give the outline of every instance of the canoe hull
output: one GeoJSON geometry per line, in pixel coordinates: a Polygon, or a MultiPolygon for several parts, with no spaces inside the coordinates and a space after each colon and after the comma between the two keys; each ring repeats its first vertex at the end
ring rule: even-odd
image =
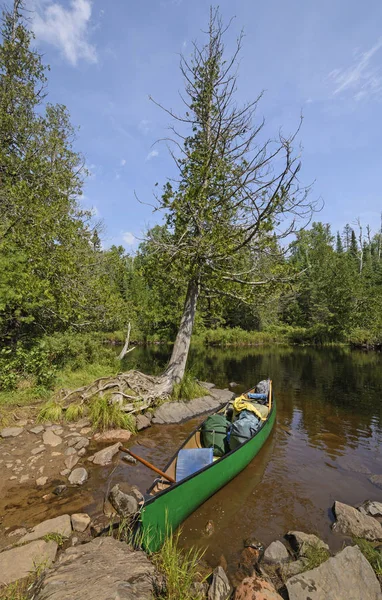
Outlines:
{"type": "Polygon", "coordinates": [[[204,502],[245,468],[258,453],[271,433],[276,417],[276,406],[274,401],[271,413],[255,436],[216,462],[176,484],[167,490],[159,493],[145,503],[142,509],[140,518],[141,526],[142,544],[147,552],[156,552],[160,548],[167,533],[174,531],[184,520],[204,502]]]}

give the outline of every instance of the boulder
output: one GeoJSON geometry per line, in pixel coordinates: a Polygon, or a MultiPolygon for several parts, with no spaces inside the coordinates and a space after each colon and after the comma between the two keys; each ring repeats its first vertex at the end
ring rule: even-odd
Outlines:
{"type": "Polygon", "coordinates": [[[55,447],[61,444],[62,442],[62,438],[54,433],[54,431],[50,430],[43,432],[43,442],[45,445],[49,445],[53,447],[55,447]]]}
{"type": "Polygon", "coordinates": [[[54,567],[44,577],[35,600],[51,600],[86,599],[109,600],[113,599],[128,600],[152,600],[154,593],[155,568],[143,552],[132,550],[126,543],[118,541],[109,536],[95,539],[88,543],[69,548],[62,554],[54,567]]]}
{"type": "Polygon", "coordinates": [[[283,581],[303,572],[306,568],[306,560],[303,556],[303,558],[288,563],[282,566],[282,571],[283,581]]]}
{"type": "Polygon", "coordinates": [[[151,425],[151,421],[147,416],[142,414],[138,414],[136,418],[136,427],[137,431],[140,431],[150,426],[151,425]]]}
{"type": "Polygon", "coordinates": [[[27,576],[40,565],[50,566],[55,559],[58,547],[57,543],[53,541],[38,540],[20,547],[16,547],[9,550],[4,551],[0,553],[0,586],[9,584],[27,576]]]}
{"type": "Polygon", "coordinates": [[[123,517],[130,517],[134,515],[138,510],[138,503],[137,499],[134,495],[130,493],[126,493],[121,489],[119,484],[115,484],[111,490],[108,497],[110,502],[117,512],[117,513],[123,517]]]}
{"type": "Polygon", "coordinates": [[[376,518],[381,518],[382,516],[382,503],[375,501],[366,500],[362,505],[358,507],[359,512],[364,515],[369,516],[376,518]]]}
{"type": "Polygon", "coordinates": [[[68,442],[68,446],[70,447],[74,447],[74,449],[79,450],[83,448],[88,446],[90,442],[88,438],[78,435],[72,435],[74,436],[70,438],[68,442]]]}
{"type": "Polygon", "coordinates": [[[234,600],[282,600],[282,598],[271,583],[260,578],[256,574],[251,577],[245,578],[237,588],[235,593],[234,600]]]}
{"type": "Polygon", "coordinates": [[[39,539],[51,533],[56,533],[61,535],[66,538],[70,537],[72,530],[70,518],[71,517],[67,514],[51,519],[44,521],[37,525],[28,533],[19,540],[19,543],[23,543],[39,539]]]}
{"type": "Polygon", "coordinates": [[[58,495],[60,495],[67,489],[67,485],[64,484],[60,484],[53,490],[53,494],[58,495]]]}
{"type": "Polygon", "coordinates": [[[211,584],[208,590],[208,600],[228,600],[230,597],[232,589],[226,574],[224,570],[221,566],[217,566],[214,570],[211,584]]]}
{"type": "Polygon", "coordinates": [[[263,558],[263,562],[270,564],[279,564],[287,562],[290,558],[288,552],[286,548],[282,542],[278,540],[276,540],[269,545],[265,550],[263,558]]]}
{"type": "Polygon", "coordinates": [[[96,441],[102,442],[119,441],[124,443],[130,440],[132,433],[128,430],[118,428],[120,429],[113,429],[109,430],[99,433],[94,434],[93,439],[96,441]]]}
{"type": "Polygon", "coordinates": [[[4,438],[15,437],[19,435],[23,432],[23,428],[17,427],[9,427],[2,429],[0,432],[0,437],[4,438]]]}
{"type": "Polygon", "coordinates": [[[211,397],[212,396],[219,404],[219,406],[227,403],[234,399],[237,395],[231,391],[227,389],[222,389],[214,388],[210,390],[211,397]]]}
{"type": "Polygon", "coordinates": [[[81,533],[85,531],[90,523],[91,520],[88,514],[84,513],[77,513],[71,515],[71,522],[73,530],[81,533]]]}
{"type": "Polygon", "coordinates": [[[36,484],[38,487],[42,487],[43,486],[47,483],[48,479],[48,477],[47,476],[43,476],[36,479],[36,484]]]}
{"type": "Polygon", "coordinates": [[[289,542],[294,551],[298,553],[301,556],[305,556],[306,552],[306,549],[310,546],[315,548],[322,549],[329,551],[329,546],[314,534],[308,534],[303,532],[297,531],[290,531],[284,536],[289,542]]]}
{"type": "Polygon", "coordinates": [[[208,382],[198,381],[198,384],[202,387],[208,390],[215,388],[215,384],[208,382]]]}
{"type": "Polygon", "coordinates": [[[380,489],[382,489],[382,475],[378,474],[374,474],[368,478],[370,482],[380,489]]]}
{"type": "Polygon", "coordinates": [[[119,450],[122,444],[119,442],[103,449],[94,454],[93,463],[98,465],[105,466],[111,463],[114,456],[119,450]]]}
{"type": "Polygon", "coordinates": [[[65,455],[68,456],[75,455],[77,453],[74,447],[68,447],[65,451],[65,455]]]}
{"type": "Polygon", "coordinates": [[[79,459],[79,455],[78,457],[76,453],[68,456],[65,460],[65,465],[67,469],[72,470],[74,466],[78,463],[79,459]]]}
{"type": "Polygon", "coordinates": [[[370,541],[377,541],[382,540],[382,525],[374,518],[363,514],[351,506],[335,501],[333,509],[336,519],[333,528],[336,531],[351,536],[364,538],[370,541]]]}
{"type": "Polygon", "coordinates": [[[361,552],[358,547],[346,547],[334,557],[330,558],[318,567],[295,576],[288,580],[286,585],[290,600],[337,600],[382,600],[379,583],[372,568],[361,552]]]}
{"type": "Polygon", "coordinates": [[[263,553],[257,549],[253,547],[246,547],[241,552],[239,561],[238,565],[238,569],[235,573],[235,581],[242,581],[245,577],[252,576],[256,565],[257,565],[263,553]]]}
{"type": "Polygon", "coordinates": [[[70,473],[69,478],[68,477],[69,481],[72,485],[81,485],[86,482],[88,478],[88,474],[85,468],[81,467],[75,469],[70,473]]]}
{"type": "Polygon", "coordinates": [[[152,421],[153,424],[161,424],[178,423],[185,420],[190,419],[196,415],[215,410],[227,402],[227,393],[229,396],[228,400],[235,396],[233,393],[226,390],[218,390],[214,389],[210,391],[211,395],[206,396],[185,402],[172,402],[166,403],[159,407],[155,412],[152,421]]]}

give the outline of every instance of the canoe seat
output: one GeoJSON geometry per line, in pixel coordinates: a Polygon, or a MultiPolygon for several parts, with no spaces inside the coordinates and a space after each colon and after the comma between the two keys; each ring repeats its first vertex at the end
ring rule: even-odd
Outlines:
{"type": "Polygon", "coordinates": [[[176,470],[176,482],[178,482],[213,462],[213,448],[196,448],[194,449],[184,449],[180,450],[177,457],[176,470]]]}

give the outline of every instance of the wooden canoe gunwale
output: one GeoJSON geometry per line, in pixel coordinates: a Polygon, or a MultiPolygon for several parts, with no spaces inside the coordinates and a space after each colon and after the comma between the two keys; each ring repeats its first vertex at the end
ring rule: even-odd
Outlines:
{"type": "MultiPolygon", "coordinates": [[[[261,424],[254,436],[253,436],[241,444],[236,448],[228,452],[217,461],[207,465],[183,479],[170,485],[165,489],[158,492],[154,495],[150,495],[150,493],[158,483],[156,479],[147,490],[144,499],[144,507],[145,507],[151,504],[160,497],[162,497],[171,491],[196,477],[215,466],[220,465],[224,460],[245,447],[246,445],[254,440],[271,419],[275,405],[273,401],[273,390],[272,388],[271,397],[271,408],[266,419],[261,424]]],[[[202,426],[206,419],[195,429],[194,429],[179,448],[175,452],[163,469],[165,473],[180,451],[202,426]]],[[[251,392],[253,388],[251,388],[244,394],[251,392]]],[[[212,414],[219,413],[221,409],[219,410],[212,414]]]]}

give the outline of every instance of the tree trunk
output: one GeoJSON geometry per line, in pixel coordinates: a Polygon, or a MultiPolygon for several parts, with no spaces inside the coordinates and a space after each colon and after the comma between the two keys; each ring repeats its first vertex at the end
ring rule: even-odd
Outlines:
{"type": "Polygon", "coordinates": [[[174,345],[171,358],[168,366],[163,375],[163,379],[167,381],[171,392],[175,383],[179,383],[182,379],[184,375],[193,328],[199,292],[199,283],[195,280],[191,280],[188,286],[185,303],[180,325],[174,345]]]}

